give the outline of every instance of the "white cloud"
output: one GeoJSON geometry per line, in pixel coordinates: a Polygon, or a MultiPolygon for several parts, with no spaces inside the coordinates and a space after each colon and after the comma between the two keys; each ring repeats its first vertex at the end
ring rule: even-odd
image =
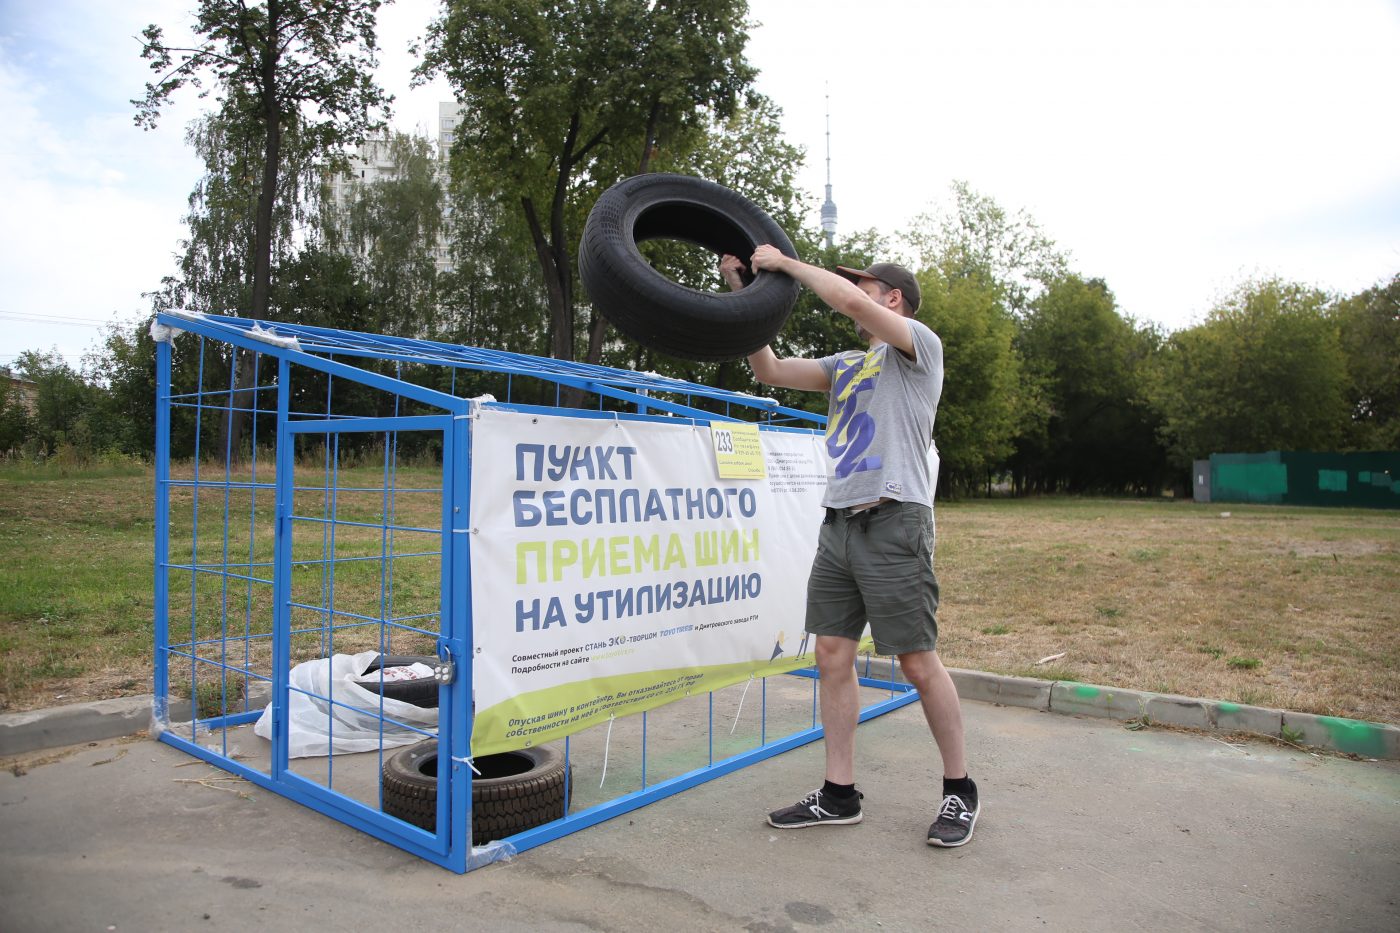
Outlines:
{"type": "Polygon", "coordinates": [[[149,307],[141,293],[155,289],[174,266],[172,255],[184,230],[181,218],[200,165],[183,143],[182,124],[196,113],[188,98],[177,102],[159,132],[145,133],[133,126],[131,98],[140,96],[146,72],[133,37],[145,24],[139,17],[181,19],[169,2],[138,8],[64,4],[36,5],[5,21],[0,44],[0,124],[7,128],[0,145],[0,176],[7,181],[7,216],[16,220],[0,227],[0,276],[6,283],[0,311],[28,316],[24,321],[0,316],[0,363],[9,363],[20,350],[57,348],[74,365],[99,336],[100,324],[137,317],[149,307]],[[64,320],[35,321],[33,315],[64,320]]]}

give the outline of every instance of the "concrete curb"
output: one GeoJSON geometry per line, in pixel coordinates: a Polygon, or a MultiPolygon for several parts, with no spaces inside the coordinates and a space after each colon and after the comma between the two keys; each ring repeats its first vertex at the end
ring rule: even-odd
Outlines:
{"type": "MultiPolygon", "coordinates": [[[[153,697],[147,694],[0,715],[0,758],[49,748],[93,742],[135,734],[149,729],[152,723],[153,697]]],[[[167,721],[186,722],[193,718],[189,700],[176,700],[170,704],[167,721]]],[[[248,709],[260,709],[267,705],[268,698],[255,692],[248,700],[248,709]]]]}
{"type": "MultiPolygon", "coordinates": [[[[1247,732],[1299,745],[1352,754],[1365,758],[1400,760],[1400,726],[1271,709],[1229,702],[1062,681],[1049,681],[990,674],[978,671],[949,668],[960,698],[1064,714],[1089,716],[1189,728],[1210,732],[1247,732]]],[[[890,661],[872,658],[871,668],[876,677],[891,678],[890,661]]]]}
{"type": "MultiPolygon", "coordinates": [[[[1255,707],[1240,704],[1063,681],[1051,681],[991,674],[979,671],[949,668],[961,699],[1041,710],[1041,711],[1183,727],[1207,731],[1254,733],[1299,745],[1352,754],[1365,758],[1400,760],[1400,726],[1255,707]]],[[[0,715],[0,757],[55,747],[97,741],[138,733],[150,727],[153,697],[144,695],[0,715]]],[[[860,660],[860,672],[888,680],[894,664],[886,659],[860,660]]],[[[171,705],[169,719],[184,722],[191,717],[188,700],[171,705]]],[[[250,710],[267,705],[266,696],[249,697],[250,710]]]]}

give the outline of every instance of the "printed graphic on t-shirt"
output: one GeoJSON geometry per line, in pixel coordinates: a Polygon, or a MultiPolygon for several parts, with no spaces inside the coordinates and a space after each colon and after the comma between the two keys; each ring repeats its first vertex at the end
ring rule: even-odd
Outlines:
{"type": "Polygon", "coordinates": [[[876,435],[877,422],[868,410],[884,356],[879,350],[871,350],[860,358],[838,361],[833,372],[832,382],[833,416],[829,422],[826,437],[827,452],[834,464],[835,477],[844,478],[854,473],[878,469],[883,465],[880,455],[865,456],[876,435]]]}

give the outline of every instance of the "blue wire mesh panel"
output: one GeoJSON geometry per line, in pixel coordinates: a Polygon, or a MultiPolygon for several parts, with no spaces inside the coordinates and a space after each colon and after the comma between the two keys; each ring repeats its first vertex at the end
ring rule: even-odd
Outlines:
{"type": "MultiPolygon", "coordinates": [[[[825,419],[762,399],[649,374],[420,340],[184,313],[158,315],[155,588],[155,731],[163,742],[459,873],[562,836],[817,739],[821,735],[814,670],[750,680],[588,729],[558,743],[565,757],[565,815],[500,840],[472,837],[473,771],[492,769],[470,758],[473,637],[472,613],[469,511],[471,413],[488,406],[582,418],[686,419],[691,425],[750,420],[786,430],[819,429],[825,419]],[[437,755],[425,765],[437,795],[426,827],[385,812],[385,759],[429,737],[437,740],[437,755]],[[386,673],[344,674],[344,664],[385,657],[435,660],[442,681],[417,713],[389,705],[386,673]],[[583,408],[556,408],[566,391],[585,399],[583,408]]],[[[908,686],[866,669],[861,673],[865,720],[918,699],[908,686]]]]}
{"type": "Polygon", "coordinates": [[[380,659],[437,658],[442,629],[445,553],[443,470],[440,463],[405,464],[399,450],[420,450],[440,443],[450,418],[383,418],[368,432],[363,421],[342,421],[323,431],[303,423],[294,425],[296,463],[289,506],[290,558],[286,566],[290,576],[288,648],[291,666],[288,705],[305,716],[305,744],[320,753],[290,759],[292,773],[380,810],[383,803],[379,778],[385,754],[396,747],[438,736],[436,725],[441,690],[394,677],[403,666],[385,666],[380,659]],[[345,685],[330,675],[332,657],[378,658],[355,684],[345,685]],[[398,430],[425,421],[438,422],[437,430],[398,430]],[[338,763],[348,756],[358,763],[352,767],[338,763]],[[373,762],[360,753],[373,750],[373,762]],[[360,444],[341,444],[350,437],[360,444]]]}
{"type": "MultiPolygon", "coordinates": [[[[164,637],[157,641],[157,715],[170,710],[172,734],[229,756],[240,753],[229,745],[228,727],[256,718],[269,695],[273,678],[273,577],[275,468],[265,455],[269,412],[275,416],[275,387],[254,380],[253,388],[234,394],[230,348],[201,338],[193,343],[183,391],[169,390],[160,409],[167,442],[171,424],[176,424],[185,458],[163,457],[157,510],[165,512],[158,529],[157,591],[165,594],[157,610],[164,610],[164,637]],[[251,418],[251,457],[235,460],[228,447],[228,420],[234,411],[251,418]]],[[[251,361],[255,374],[266,370],[257,356],[251,361]]]]}

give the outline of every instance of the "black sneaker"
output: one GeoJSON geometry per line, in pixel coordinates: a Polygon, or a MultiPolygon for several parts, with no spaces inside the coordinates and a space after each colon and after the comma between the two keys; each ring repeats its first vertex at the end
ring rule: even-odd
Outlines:
{"type": "Polygon", "coordinates": [[[955,794],[949,794],[944,797],[938,817],[929,828],[927,842],[930,846],[955,847],[963,845],[970,840],[980,811],[980,800],[974,798],[973,805],[970,809],[963,798],[955,794]]]}
{"type": "Polygon", "coordinates": [[[800,828],[817,825],[841,825],[861,823],[863,817],[860,801],[864,796],[859,792],[847,799],[840,799],[824,793],[819,789],[809,794],[796,804],[780,809],[769,814],[766,820],[771,826],[782,829],[800,828]]]}

